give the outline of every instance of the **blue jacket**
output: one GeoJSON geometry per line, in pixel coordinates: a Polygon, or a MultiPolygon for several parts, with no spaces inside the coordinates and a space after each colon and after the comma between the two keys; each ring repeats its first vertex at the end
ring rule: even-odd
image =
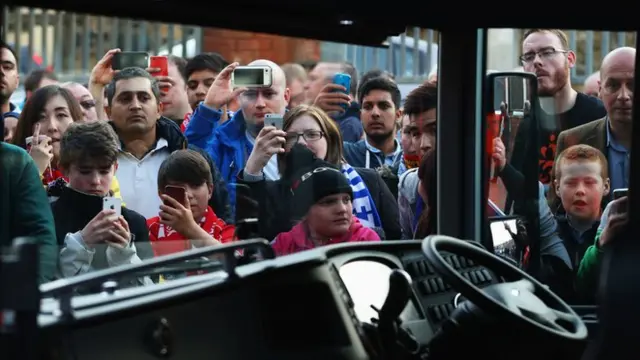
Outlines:
{"type": "Polygon", "coordinates": [[[360,118],[360,107],[358,103],[352,102],[346,112],[334,118],[334,120],[338,126],[343,138],[343,141],[349,143],[355,143],[361,139],[364,131],[360,118]]]}
{"type": "Polygon", "coordinates": [[[235,186],[238,174],[245,166],[245,160],[253,150],[253,146],[249,141],[246,134],[245,120],[241,111],[236,112],[231,119],[222,124],[218,124],[222,113],[201,103],[195,110],[185,131],[188,142],[205,150],[214,161],[228,187],[231,206],[235,209],[236,191],[235,186]]]}

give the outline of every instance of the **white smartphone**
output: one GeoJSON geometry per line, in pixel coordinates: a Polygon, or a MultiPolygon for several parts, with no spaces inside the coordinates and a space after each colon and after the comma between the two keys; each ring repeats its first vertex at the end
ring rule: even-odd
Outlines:
{"type": "Polygon", "coordinates": [[[265,114],[265,118],[264,123],[265,126],[274,126],[276,129],[281,130],[283,129],[283,116],[279,114],[265,114]]]}
{"type": "MultiPolygon", "coordinates": [[[[32,145],[34,137],[32,136],[28,136],[30,137],[25,138],[25,144],[28,152],[30,149],[32,145]]],[[[37,142],[40,142],[48,138],[46,135],[39,135],[38,139],[39,141],[37,142]]]]}
{"type": "Polygon", "coordinates": [[[234,69],[231,78],[233,88],[239,87],[260,88],[270,87],[272,84],[272,71],[271,67],[259,65],[261,66],[239,66],[234,69]]]}
{"type": "Polygon", "coordinates": [[[116,218],[120,217],[122,214],[122,200],[118,198],[114,197],[104,197],[103,200],[103,210],[113,210],[117,213],[112,217],[116,218]]]}

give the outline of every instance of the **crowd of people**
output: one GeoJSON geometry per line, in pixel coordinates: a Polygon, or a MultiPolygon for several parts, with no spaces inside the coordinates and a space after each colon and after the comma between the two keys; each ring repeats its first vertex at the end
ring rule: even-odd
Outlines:
{"type": "MultiPolygon", "coordinates": [[[[247,218],[259,219],[254,236],[269,240],[277,256],[340,242],[420,239],[437,231],[436,178],[437,78],[428,78],[403,100],[393,75],[378,69],[361,74],[349,63],[319,62],[309,70],[296,63],[278,65],[267,59],[256,59],[247,66],[268,66],[272,77],[269,87],[233,87],[232,76],[239,63],[230,63],[217,53],[201,53],[190,59],[168,56],[168,76],[160,75],[158,68],[113,70],[112,62],[119,49],[110,50],[93,67],[88,84],[59,83],[51,70],[36,70],[27,77],[25,103],[13,104],[9,100],[20,82],[16,54],[10,46],[2,43],[2,86],[0,94],[5,135],[0,147],[2,161],[0,238],[4,246],[19,236],[31,236],[40,242],[40,277],[42,282],[200,247],[242,240],[233,225],[247,218]],[[266,114],[282,115],[282,128],[265,124],[266,114]],[[347,74],[351,80],[349,89],[333,82],[336,74],[347,74]]],[[[540,131],[540,245],[545,279],[567,298],[592,294],[602,250],[627,218],[621,209],[626,198],[610,201],[613,189],[627,188],[635,48],[615,49],[602,60],[596,97],[573,90],[569,74],[577,59],[562,30],[532,29],[523,37],[521,62],[524,70],[538,75],[539,123],[555,124],[540,131]]],[[[508,212],[518,214],[523,175],[522,170],[531,119],[523,118],[513,140],[495,137],[491,156],[513,205],[508,212]]],[[[160,280],[146,277],[135,282],[143,284],[160,280]]]]}

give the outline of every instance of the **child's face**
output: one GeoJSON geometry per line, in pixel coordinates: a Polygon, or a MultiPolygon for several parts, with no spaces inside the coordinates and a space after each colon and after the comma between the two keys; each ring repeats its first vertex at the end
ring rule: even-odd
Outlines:
{"type": "Polygon", "coordinates": [[[347,194],[335,194],[323,198],[311,207],[307,215],[307,221],[309,228],[319,235],[331,238],[343,235],[349,230],[352,222],[352,206],[351,197],[347,194]]]}
{"type": "Polygon", "coordinates": [[[563,207],[568,215],[578,219],[587,220],[595,220],[599,218],[602,198],[608,194],[609,190],[609,179],[602,179],[602,167],[601,163],[596,161],[572,160],[561,160],[560,167],[561,178],[555,181],[556,191],[562,202],[563,207]]]}
{"type": "Polygon", "coordinates": [[[196,222],[199,222],[205,214],[208,204],[210,198],[211,198],[213,188],[206,183],[206,182],[198,186],[191,185],[182,183],[176,183],[170,182],[169,185],[181,187],[185,188],[185,193],[189,201],[190,205],[190,209],[196,222]]]}
{"type": "Polygon", "coordinates": [[[74,189],[81,192],[100,196],[104,196],[108,195],[115,172],[117,168],[117,164],[112,164],[108,166],[98,166],[95,164],[84,163],[86,164],[72,164],[68,170],[65,170],[65,173],[69,179],[69,186],[74,189]]]}

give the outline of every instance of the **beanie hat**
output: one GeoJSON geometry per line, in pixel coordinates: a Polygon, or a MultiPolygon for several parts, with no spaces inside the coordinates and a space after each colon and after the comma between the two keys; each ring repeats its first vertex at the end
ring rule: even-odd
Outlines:
{"type": "Polygon", "coordinates": [[[315,166],[301,171],[297,177],[292,181],[291,190],[293,195],[292,202],[293,209],[292,214],[296,219],[300,219],[306,215],[311,207],[324,197],[337,194],[348,194],[353,200],[353,192],[349,182],[342,172],[329,163],[319,160],[314,164],[315,166]]]}

